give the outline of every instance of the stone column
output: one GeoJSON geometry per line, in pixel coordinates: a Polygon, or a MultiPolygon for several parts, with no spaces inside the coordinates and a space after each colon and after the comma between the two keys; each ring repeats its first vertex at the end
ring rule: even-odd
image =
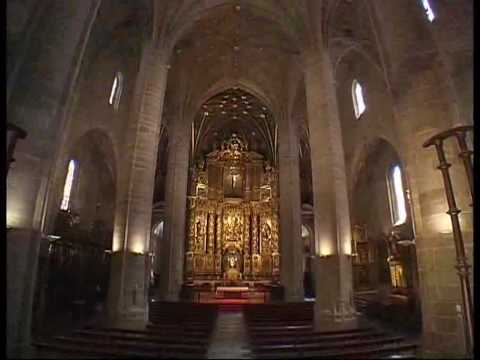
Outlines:
{"type": "Polygon", "coordinates": [[[92,26],[96,17],[99,1],[92,0],[78,2],[48,1],[38,7],[39,12],[35,16],[34,24],[28,31],[28,42],[14,66],[13,75],[8,77],[7,92],[8,112],[7,117],[9,122],[24,129],[29,135],[26,139],[17,143],[15,150],[15,165],[9,170],[7,180],[7,199],[6,204],[7,226],[11,227],[6,236],[7,286],[7,358],[28,357],[28,349],[31,344],[31,318],[41,235],[41,221],[55,150],[72,90],[74,86],[92,26]]]}
{"type": "MultiPolygon", "coordinates": [[[[418,286],[422,317],[422,333],[421,354],[426,357],[459,357],[466,356],[462,319],[460,284],[455,266],[456,260],[453,236],[446,199],[441,173],[437,168],[438,162],[435,150],[422,148],[422,144],[431,136],[450,127],[451,112],[445,111],[448,105],[439,90],[437,82],[426,78],[427,74],[423,73],[424,79],[411,82],[417,87],[422,86],[422,90],[415,89],[407,92],[397,100],[396,115],[398,123],[397,130],[402,143],[406,174],[408,175],[414,213],[416,248],[418,271],[418,286]],[[420,121],[410,121],[417,118],[420,121]]],[[[473,266],[473,243],[474,239],[471,200],[467,181],[454,139],[450,139],[445,142],[447,161],[452,164],[450,168],[457,206],[462,211],[459,215],[468,263],[473,266]]]]}
{"type": "MultiPolygon", "coordinates": [[[[471,45],[469,31],[464,31],[472,20],[469,1],[461,1],[449,4],[439,3],[438,11],[458,12],[462,22],[461,26],[445,27],[442,21],[449,21],[440,17],[430,24],[415,2],[390,2],[386,8],[383,3],[373,1],[372,6],[377,7],[379,30],[386,41],[382,44],[388,57],[395,119],[395,131],[398,137],[405,173],[411,194],[412,213],[414,219],[419,291],[422,316],[422,339],[420,356],[427,358],[441,357],[452,358],[465,357],[465,350],[461,308],[461,292],[455,262],[455,250],[450,219],[446,213],[448,209],[441,172],[437,169],[438,159],[434,149],[423,149],[422,144],[431,136],[452,126],[470,122],[472,103],[468,88],[471,79],[468,75],[471,70],[471,45]],[[451,68],[450,59],[462,59],[457,69],[451,68]],[[447,54],[445,44],[439,43],[449,38],[453,40],[447,54]],[[454,94],[459,83],[462,88],[461,93],[454,94]],[[415,29],[415,37],[412,32],[404,32],[406,28],[415,29]]],[[[450,169],[458,208],[462,210],[460,219],[468,261],[473,266],[473,214],[468,184],[461,161],[457,156],[456,141],[451,139],[445,143],[447,161],[453,165],[450,169]]]]}
{"type": "Polygon", "coordinates": [[[296,126],[292,118],[284,115],[279,117],[278,140],[279,148],[278,152],[279,166],[279,198],[280,228],[280,282],[284,287],[285,301],[302,301],[304,297],[303,276],[302,268],[303,256],[303,247],[301,235],[301,192],[300,185],[299,152],[298,148],[299,142],[296,126]]]}
{"type": "Polygon", "coordinates": [[[148,258],[147,254],[149,247],[154,180],[157,157],[157,151],[168,68],[162,60],[163,52],[147,44],[143,53],[140,71],[137,78],[133,103],[132,117],[127,132],[124,151],[126,155],[119,174],[119,186],[116,209],[111,264],[111,275],[108,302],[109,315],[112,320],[139,319],[145,319],[147,310],[147,289],[146,262],[148,258]]]}
{"type": "Polygon", "coordinates": [[[308,122],[310,137],[313,195],[314,201],[315,243],[316,257],[314,266],[316,283],[315,328],[322,331],[356,327],[356,315],[353,304],[353,292],[351,256],[351,230],[342,137],[336,95],[336,90],[332,66],[327,52],[321,55],[314,51],[305,55],[305,76],[308,122]]]}
{"type": "Polygon", "coordinates": [[[186,215],[187,193],[189,159],[190,143],[190,125],[180,117],[175,119],[171,123],[171,135],[169,138],[169,153],[166,184],[166,213],[164,247],[163,253],[161,277],[161,292],[160,297],[168,301],[178,301],[181,288],[183,282],[184,260],[184,253],[186,237],[186,215]]]}

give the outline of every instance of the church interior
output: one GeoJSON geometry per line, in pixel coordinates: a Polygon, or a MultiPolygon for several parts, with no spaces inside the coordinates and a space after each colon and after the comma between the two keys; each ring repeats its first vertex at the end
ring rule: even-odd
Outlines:
{"type": "Polygon", "coordinates": [[[195,358],[474,358],[473,206],[473,0],[72,0],[7,0],[7,161],[6,180],[7,358],[115,358],[122,357],[195,358]]]}

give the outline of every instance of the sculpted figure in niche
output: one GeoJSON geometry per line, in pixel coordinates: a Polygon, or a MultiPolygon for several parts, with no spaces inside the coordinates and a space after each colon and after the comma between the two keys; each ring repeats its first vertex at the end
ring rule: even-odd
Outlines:
{"type": "Polygon", "coordinates": [[[394,230],[393,229],[387,237],[386,242],[387,240],[388,258],[389,260],[398,259],[399,255],[399,252],[397,247],[397,243],[400,239],[400,237],[398,233],[394,230]]]}
{"type": "Polygon", "coordinates": [[[202,239],[202,227],[201,222],[199,219],[196,223],[195,228],[195,247],[197,251],[200,250],[201,250],[202,246],[201,247],[202,239]]]}
{"type": "Polygon", "coordinates": [[[264,181],[264,185],[268,185],[272,182],[273,178],[272,167],[267,160],[265,163],[264,181]]]}
{"type": "Polygon", "coordinates": [[[204,170],[205,166],[205,160],[201,157],[200,157],[197,163],[197,171],[200,172],[204,170]]]}
{"type": "Polygon", "coordinates": [[[270,245],[271,241],[271,237],[272,233],[270,227],[267,223],[264,223],[261,234],[262,236],[262,252],[268,252],[270,245]]]}

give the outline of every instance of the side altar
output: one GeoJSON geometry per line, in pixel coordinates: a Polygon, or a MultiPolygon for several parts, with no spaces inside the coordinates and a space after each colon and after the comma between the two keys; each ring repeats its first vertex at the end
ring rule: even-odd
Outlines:
{"type": "Polygon", "coordinates": [[[205,160],[199,159],[196,166],[191,169],[187,213],[188,226],[185,257],[185,282],[184,287],[190,291],[219,293],[218,288],[224,293],[252,293],[253,289],[279,288],[280,265],[278,209],[278,171],[268,163],[261,154],[249,150],[246,142],[239,138],[235,133],[230,138],[222,143],[219,148],[207,154],[205,160]]]}

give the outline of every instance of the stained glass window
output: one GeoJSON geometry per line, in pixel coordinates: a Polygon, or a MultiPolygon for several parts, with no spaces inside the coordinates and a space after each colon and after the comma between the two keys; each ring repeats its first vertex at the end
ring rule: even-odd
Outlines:
{"type": "Polygon", "coordinates": [[[121,72],[118,72],[115,77],[113,82],[109,99],[109,104],[114,106],[115,109],[119,109],[118,108],[123,87],[123,76],[121,72]]]}
{"type": "Polygon", "coordinates": [[[402,173],[399,165],[394,165],[391,170],[389,177],[390,201],[391,205],[392,219],[394,225],[399,225],[405,223],[407,216],[405,196],[402,178],[402,173]]]}
{"type": "Polygon", "coordinates": [[[76,165],[76,164],[75,160],[70,160],[68,167],[68,169],[64,187],[63,196],[61,204],[61,210],[68,210],[70,206],[70,199],[72,187],[76,165]]]}
{"type": "Polygon", "coordinates": [[[358,81],[354,79],[352,86],[352,95],[355,113],[355,115],[357,119],[363,114],[366,109],[366,106],[362,87],[358,81]]]}
{"type": "Polygon", "coordinates": [[[435,15],[432,9],[428,0],[422,0],[422,4],[427,16],[428,20],[432,23],[435,18],[435,15]]]}

